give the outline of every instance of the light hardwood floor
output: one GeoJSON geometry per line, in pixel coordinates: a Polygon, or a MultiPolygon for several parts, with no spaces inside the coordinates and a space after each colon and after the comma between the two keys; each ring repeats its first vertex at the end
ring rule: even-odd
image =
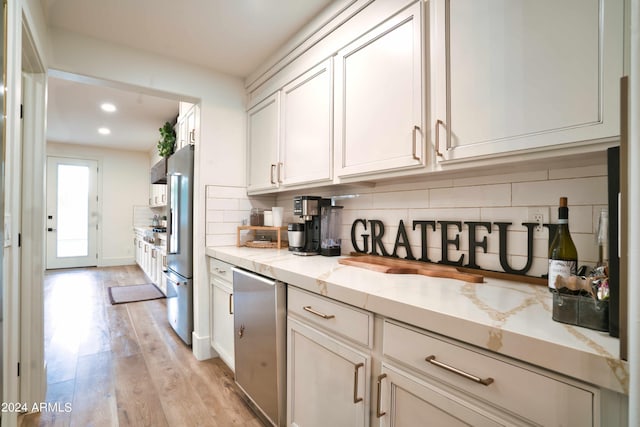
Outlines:
{"type": "Polygon", "coordinates": [[[166,306],[165,299],[117,305],[110,305],[107,287],[148,283],[144,273],[136,266],[77,269],[49,271],[45,276],[45,356],[48,371],[46,400],[50,405],[58,401],[60,410],[48,411],[23,417],[22,427],[42,426],[264,426],[246,404],[233,380],[233,374],[220,359],[197,361],[189,348],[182,343],[166,321],[166,306]]]}

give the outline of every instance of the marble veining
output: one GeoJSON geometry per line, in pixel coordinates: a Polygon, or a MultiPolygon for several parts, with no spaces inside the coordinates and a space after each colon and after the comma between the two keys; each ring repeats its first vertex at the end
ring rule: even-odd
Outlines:
{"type": "Polygon", "coordinates": [[[486,345],[487,349],[498,352],[502,347],[502,327],[507,320],[512,316],[517,314],[528,307],[537,302],[536,298],[532,296],[527,296],[515,306],[508,310],[504,311],[499,310],[491,306],[477,295],[478,285],[476,284],[466,283],[461,290],[461,295],[467,298],[476,306],[481,310],[487,313],[494,323],[493,327],[488,330],[488,339],[486,345]]]}
{"type": "Polygon", "coordinates": [[[552,298],[546,287],[488,278],[481,284],[464,283],[458,280],[411,275],[385,274],[340,264],[337,257],[298,257],[285,250],[229,247],[210,247],[205,250],[208,255],[315,293],[427,330],[592,384],[622,393],[628,393],[628,363],[619,359],[619,340],[605,333],[552,321],[552,298]]]}

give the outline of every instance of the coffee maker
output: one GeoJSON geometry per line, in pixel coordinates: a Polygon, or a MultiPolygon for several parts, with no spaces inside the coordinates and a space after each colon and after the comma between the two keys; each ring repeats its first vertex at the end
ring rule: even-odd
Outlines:
{"type": "Polygon", "coordinates": [[[303,227],[292,224],[289,225],[289,232],[304,232],[303,239],[296,238],[297,244],[293,246],[290,243],[289,250],[296,255],[315,255],[320,254],[321,248],[321,216],[322,208],[331,206],[331,200],[322,198],[317,196],[296,196],[293,200],[293,215],[301,217],[303,227]]]}

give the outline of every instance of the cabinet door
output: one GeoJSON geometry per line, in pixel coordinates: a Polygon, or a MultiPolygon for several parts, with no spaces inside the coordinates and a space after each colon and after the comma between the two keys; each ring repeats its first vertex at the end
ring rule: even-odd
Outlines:
{"type": "Polygon", "coordinates": [[[159,260],[159,252],[154,246],[150,246],[149,252],[151,253],[150,258],[149,270],[147,273],[152,283],[157,283],[158,275],[158,267],[160,263],[159,260]]]}
{"type": "Polygon", "coordinates": [[[211,345],[225,363],[234,371],[234,319],[233,314],[232,287],[218,279],[211,279],[210,295],[211,301],[211,345]]]}
{"type": "Polygon", "coordinates": [[[432,44],[431,48],[433,117],[431,132],[438,152],[437,157],[444,161],[549,147],[579,141],[596,142],[619,135],[619,79],[623,72],[623,2],[612,0],[586,2],[579,0],[514,0],[506,2],[491,0],[434,0],[432,4],[432,44]]]}
{"type": "Polygon", "coordinates": [[[368,425],[369,401],[369,381],[371,366],[371,358],[317,330],[288,317],[287,401],[287,424],[301,427],[348,426],[358,427],[368,425]]]}
{"type": "Polygon", "coordinates": [[[332,60],[330,59],[304,74],[283,88],[281,96],[281,127],[282,131],[280,147],[280,174],[278,178],[284,186],[296,184],[322,181],[331,179],[332,152],[332,94],[333,90],[332,81],[332,60]]]}
{"type": "Polygon", "coordinates": [[[166,295],[167,293],[167,279],[164,273],[167,269],[167,257],[166,250],[163,249],[160,253],[160,258],[157,284],[161,291],[166,295]]]}
{"type": "Polygon", "coordinates": [[[376,409],[377,425],[381,427],[409,427],[424,425],[443,426],[494,426],[507,425],[497,420],[490,419],[496,416],[484,413],[465,400],[444,390],[437,385],[422,380],[406,372],[382,363],[382,373],[378,378],[378,388],[379,398],[376,409]]]}
{"type": "Polygon", "coordinates": [[[279,136],[279,92],[264,100],[249,110],[247,114],[248,138],[248,190],[253,191],[277,188],[277,151],[279,136]]]}
{"type": "Polygon", "coordinates": [[[145,241],[144,243],[143,241],[143,262],[142,269],[147,276],[151,275],[149,273],[151,262],[151,255],[150,244],[145,241]]]}
{"type": "Polygon", "coordinates": [[[370,31],[338,53],[335,66],[336,92],[335,138],[336,150],[335,166],[338,177],[421,166],[425,164],[423,129],[424,82],[423,65],[423,23],[421,11],[422,2],[417,2],[370,31]]]}
{"type": "Polygon", "coordinates": [[[143,256],[142,255],[142,240],[141,235],[136,234],[136,237],[134,238],[134,242],[135,260],[136,264],[142,267],[143,256]]]}
{"type": "Polygon", "coordinates": [[[197,119],[198,107],[199,106],[195,105],[189,110],[185,119],[187,132],[186,139],[187,144],[196,144],[196,137],[197,127],[196,123],[197,119]]]}
{"type": "Polygon", "coordinates": [[[176,132],[176,136],[175,151],[176,151],[183,147],[187,144],[187,127],[183,117],[179,117],[178,121],[175,128],[176,132]]]}

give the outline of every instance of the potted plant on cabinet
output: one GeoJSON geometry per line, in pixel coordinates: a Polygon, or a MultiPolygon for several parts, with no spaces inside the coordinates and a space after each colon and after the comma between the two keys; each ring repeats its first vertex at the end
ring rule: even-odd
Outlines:
{"type": "Polygon", "coordinates": [[[166,122],[159,130],[161,137],[157,144],[158,154],[163,158],[151,168],[151,184],[166,184],[167,162],[168,157],[173,154],[175,149],[176,135],[173,127],[170,122],[166,122]]]}
{"type": "Polygon", "coordinates": [[[176,134],[174,129],[170,122],[167,121],[159,130],[161,137],[157,144],[158,152],[161,157],[168,158],[174,151],[176,139],[176,134]]]}

